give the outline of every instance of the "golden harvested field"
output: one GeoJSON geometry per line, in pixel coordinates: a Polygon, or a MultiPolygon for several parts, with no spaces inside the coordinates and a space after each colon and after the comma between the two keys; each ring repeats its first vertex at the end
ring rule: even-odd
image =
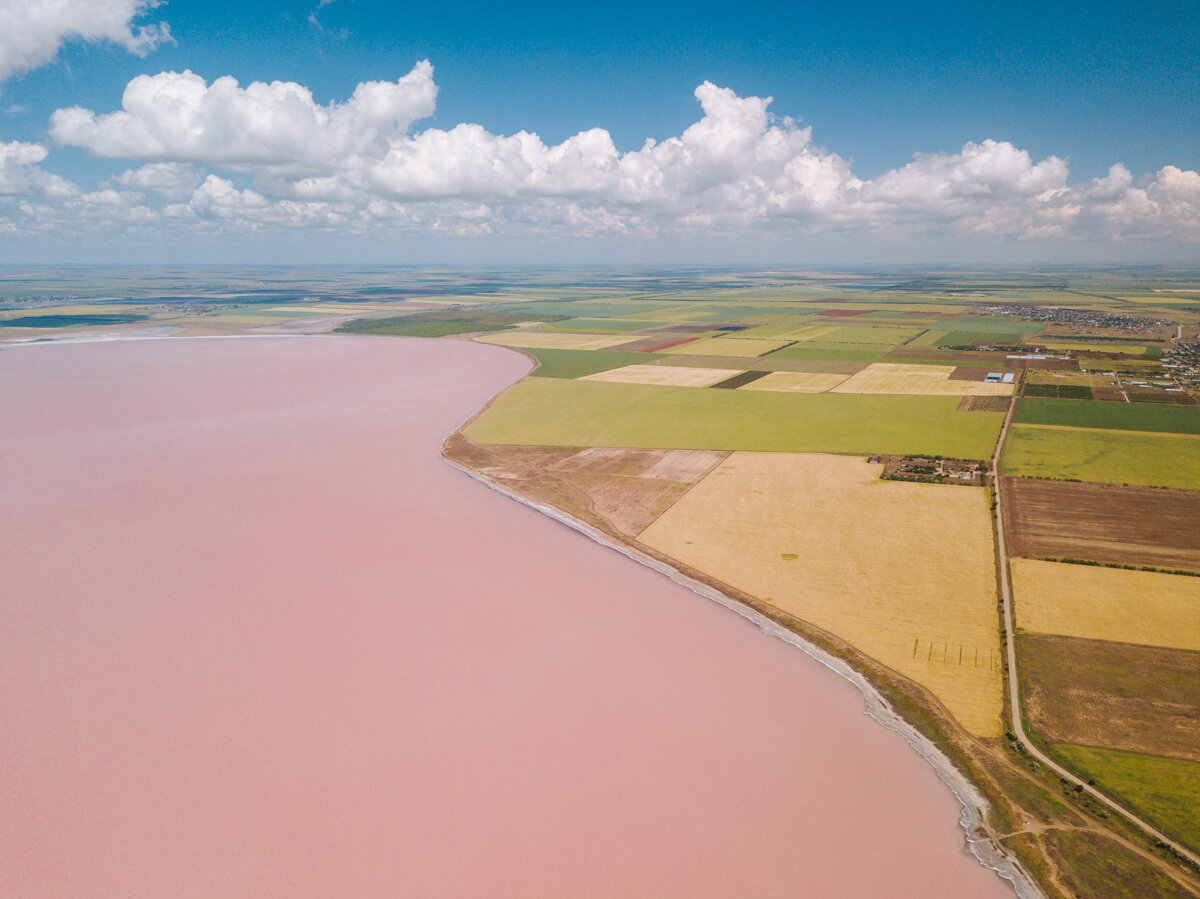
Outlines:
{"type": "Polygon", "coordinates": [[[700,368],[636,364],[586,376],[579,380],[689,387],[706,387],[741,373],[739,369],[700,368]]]}
{"type": "Polygon", "coordinates": [[[780,392],[811,393],[823,393],[843,382],[847,378],[845,374],[804,372],[777,371],[766,375],[762,378],[745,385],[738,389],[780,392]]]}
{"type": "Polygon", "coordinates": [[[530,348],[587,350],[602,349],[629,342],[629,335],[620,333],[600,335],[521,330],[515,331],[509,330],[479,336],[473,339],[479,342],[511,347],[530,348]]]}
{"type": "Polygon", "coordinates": [[[759,357],[787,345],[792,341],[780,339],[751,339],[715,337],[704,340],[695,341],[664,349],[663,353],[689,355],[693,354],[704,355],[746,357],[759,357]]]}
{"type": "Polygon", "coordinates": [[[1200,578],[1159,573],[1012,558],[1011,564],[1017,625],[1025,631],[1200,651],[1200,578]]]}
{"type": "Polygon", "coordinates": [[[834,388],[835,393],[972,396],[1012,396],[1014,384],[951,379],[955,366],[917,365],[878,362],[872,364],[834,388]]]}
{"type": "Polygon", "coordinates": [[[971,733],[996,737],[1001,731],[1002,686],[991,523],[984,489],[878,480],[883,467],[853,456],[738,452],[730,456],[639,536],[641,542],[843,638],[880,661],[931,690],[971,733]]]}

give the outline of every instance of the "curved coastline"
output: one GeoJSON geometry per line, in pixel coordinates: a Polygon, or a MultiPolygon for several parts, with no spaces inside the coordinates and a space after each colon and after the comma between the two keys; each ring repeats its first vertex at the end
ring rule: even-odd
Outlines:
{"type": "MultiPolygon", "coordinates": [[[[933,767],[939,778],[951,789],[961,806],[960,823],[969,850],[979,863],[1011,884],[1017,895],[1025,899],[1042,895],[1019,864],[990,839],[984,823],[988,806],[986,800],[938,748],[897,713],[883,696],[860,674],[844,661],[735,599],[628,545],[622,545],[585,523],[558,509],[532,501],[442,455],[447,464],[486,486],[539,512],[609,548],[664,575],[702,597],[716,602],[757,625],[762,632],[794,646],[855,685],[864,697],[866,714],[885,727],[898,733],[933,767]]],[[[22,346],[38,346],[100,342],[163,340],[215,340],[245,338],[293,339],[326,335],[292,335],[257,334],[197,336],[161,335],[138,337],[132,335],[84,337],[59,341],[45,340],[0,345],[0,349],[22,346]]],[[[534,365],[499,390],[463,420],[447,437],[457,433],[490,406],[495,397],[530,373],[534,365]]]]}
{"type": "MultiPolygon", "coordinates": [[[[454,460],[442,452],[442,458],[445,463],[485,486],[542,514],[610,549],[665,576],[703,598],[713,601],[755,624],[763,633],[795,647],[854,685],[862,695],[865,703],[864,713],[885,728],[901,735],[920,756],[925,759],[959,802],[961,809],[959,821],[967,848],[979,863],[1009,883],[1019,899],[1043,899],[1044,895],[1018,861],[992,839],[985,824],[989,803],[971,782],[934,743],[896,712],[884,696],[860,673],[845,661],[734,598],[627,544],[619,543],[603,532],[557,508],[537,502],[514,491],[454,460]]],[[[482,404],[445,437],[443,444],[488,410],[498,396],[529,375],[540,364],[533,355],[509,348],[531,362],[531,367],[521,378],[506,386],[482,404]]]]}

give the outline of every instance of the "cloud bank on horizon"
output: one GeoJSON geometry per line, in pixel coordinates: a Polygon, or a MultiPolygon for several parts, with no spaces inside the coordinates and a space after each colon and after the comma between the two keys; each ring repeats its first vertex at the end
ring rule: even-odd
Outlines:
{"type": "MultiPolygon", "coordinates": [[[[596,127],[549,146],[536,133],[496,134],[469,122],[445,129],[417,125],[434,114],[438,90],[430,63],[424,60],[395,82],[361,82],[347,100],[321,105],[307,87],[290,81],[241,85],[230,76],[209,81],[189,71],[137,76],[127,84],[118,110],[103,113],[78,107],[60,108],[50,118],[47,143],[0,142],[0,233],[285,234],[326,229],[346,234],[421,231],[459,235],[536,235],[598,238],[678,235],[868,233],[873,235],[1117,241],[1153,239],[1182,244],[1200,243],[1200,174],[1169,165],[1138,178],[1118,163],[1103,177],[1071,184],[1068,162],[1053,155],[1039,161],[1011,143],[990,139],[967,143],[956,153],[919,153],[906,165],[865,180],[855,175],[848,160],[813,143],[811,128],[770,112],[771,97],[744,97],[707,81],[694,90],[703,115],[677,136],[620,153],[608,131],[596,127]],[[57,145],[130,166],[91,191],[55,173],[47,166],[57,145]]],[[[45,16],[28,16],[17,39],[2,27],[16,7],[0,7],[0,79],[50,59],[66,37],[108,40],[138,54],[171,37],[166,25],[132,26],[154,0],[112,0],[68,29],[49,27],[45,16]]],[[[90,7],[86,0],[59,0],[61,7],[90,7]]]]}

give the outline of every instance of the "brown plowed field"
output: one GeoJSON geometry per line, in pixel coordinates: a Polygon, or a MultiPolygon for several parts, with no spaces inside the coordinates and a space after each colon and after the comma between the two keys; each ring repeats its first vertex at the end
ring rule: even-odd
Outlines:
{"type": "Polygon", "coordinates": [[[1019,478],[1004,478],[1003,498],[1011,555],[1029,558],[1065,558],[1200,572],[1200,492],[1019,478]]]}
{"type": "Polygon", "coordinates": [[[997,368],[960,366],[955,368],[949,376],[950,380],[983,381],[986,375],[997,370],[997,368]]]}
{"type": "Polygon", "coordinates": [[[1039,734],[1053,742],[1100,747],[1200,761],[1200,652],[1178,650],[1058,636],[1022,635],[1017,639],[1024,705],[1031,723],[1039,734]]]}
{"type": "Polygon", "coordinates": [[[969,395],[964,397],[957,408],[957,411],[980,412],[1007,412],[1012,400],[1009,396],[973,396],[969,395]]]}
{"type": "Polygon", "coordinates": [[[604,530],[626,536],[635,536],[729,455],[725,452],[591,448],[521,447],[471,444],[456,433],[446,442],[445,454],[499,482],[508,483],[604,530]]]}

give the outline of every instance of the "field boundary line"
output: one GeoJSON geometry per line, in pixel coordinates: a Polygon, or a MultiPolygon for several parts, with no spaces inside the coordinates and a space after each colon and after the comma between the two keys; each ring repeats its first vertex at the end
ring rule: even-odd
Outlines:
{"type": "Polygon", "coordinates": [[[1012,422],[1018,429],[1027,428],[1045,430],[1098,433],[1107,433],[1116,432],[1124,434],[1135,434],[1153,437],[1164,437],[1200,440],[1200,434],[1190,433],[1150,431],[1120,428],[1092,428],[1080,426],[1060,425],[1040,423],[1012,422]]]}
{"type": "Polygon", "coordinates": [[[1097,788],[1087,783],[1075,774],[1050,758],[1031,742],[1025,731],[1021,713],[1016,648],[1016,636],[1013,595],[1011,585],[1003,511],[1002,484],[999,465],[1005,442],[1019,403],[1014,400],[1005,418],[992,461],[992,469],[995,474],[997,542],[1002,603],[1005,629],[1005,645],[1008,667],[1008,680],[1013,728],[1017,740],[1030,756],[1073,786],[1077,792],[1084,792],[1125,818],[1148,835],[1200,868],[1200,856],[1169,837],[1097,788]]]}

